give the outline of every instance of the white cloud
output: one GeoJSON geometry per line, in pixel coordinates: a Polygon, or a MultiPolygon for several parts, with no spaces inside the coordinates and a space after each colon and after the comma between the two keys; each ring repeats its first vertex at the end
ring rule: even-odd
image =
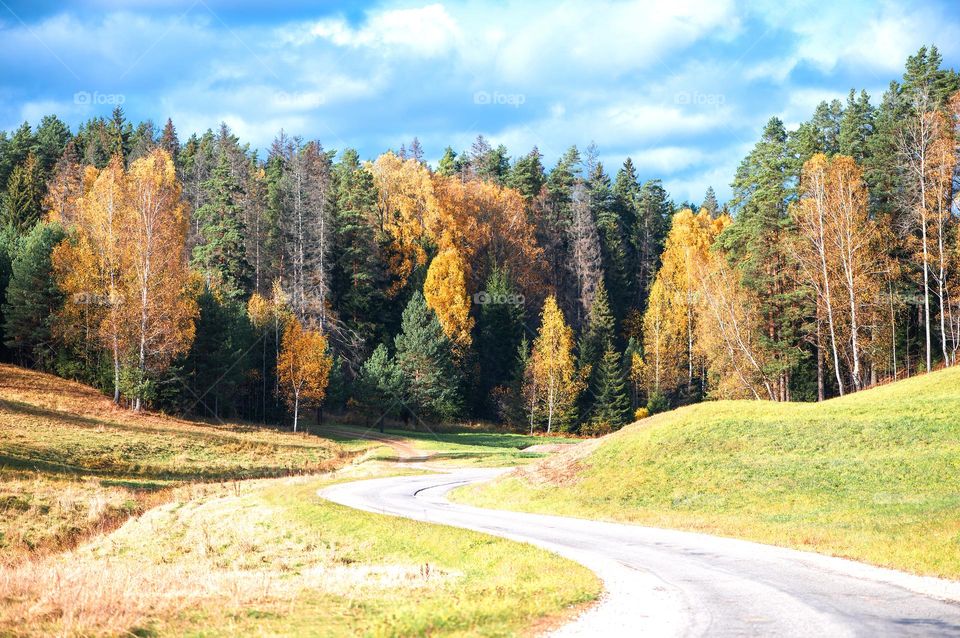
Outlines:
{"type": "Polygon", "coordinates": [[[936,6],[897,2],[835,2],[827,9],[811,11],[807,4],[786,4],[781,0],[774,0],[758,11],[765,21],[777,27],[792,31],[798,36],[796,45],[789,55],[757,65],[750,72],[756,77],[783,77],[801,63],[809,63],[822,72],[830,73],[842,65],[878,75],[899,75],[907,57],[935,37],[942,52],[952,55],[960,54],[960,26],[955,15],[949,15],[936,6]]]}
{"type": "MultiPolygon", "coordinates": [[[[362,27],[354,29],[342,18],[325,19],[315,23],[309,30],[310,36],[328,41],[338,46],[398,49],[429,57],[440,55],[455,47],[461,39],[460,27],[441,4],[433,4],[417,8],[385,10],[370,13],[366,22],[362,27]]],[[[305,38],[300,37],[300,43],[304,42],[305,38]]]]}
{"type": "Polygon", "coordinates": [[[463,12],[481,33],[490,22],[503,25],[504,31],[493,46],[477,46],[464,56],[478,66],[489,65],[492,58],[501,77],[512,82],[541,81],[545,78],[568,78],[573,75],[598,74],[600,78],[616,78],[635,72],[651,71],[660,74],[673,72],[681,59],[677,53],[702,37],[737,22],[731,1],[725,0],[660,0],[656,2],[616,2],[608,0],[597,0],[589,3],[510,3],[505,10],[495,11],[473,5],[463,12]]]}
{"type": "Polygon", "coordinates": [[[630,155],[634,164],[638,170],[648,173],[664,174],[683,170],[702,163],[706,157],[705,151],[698,147],[664,146],[660,147],[641,149],[636,151],[630,155]]]}

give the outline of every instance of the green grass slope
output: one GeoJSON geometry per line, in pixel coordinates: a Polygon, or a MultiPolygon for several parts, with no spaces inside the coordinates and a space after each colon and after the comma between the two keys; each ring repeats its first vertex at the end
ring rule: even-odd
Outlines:
{"type": "Polygon", "coordinates": [[[819,551],[919,573],[960,578],[960,369],[949,369],[817,404],[779,404],[745,401],[710,402],[682,408],[634,424],[598,442],[519,471],[491,485],[459,490],[454,499],[478,505],[597,518],[696,530],[819,551]]]}

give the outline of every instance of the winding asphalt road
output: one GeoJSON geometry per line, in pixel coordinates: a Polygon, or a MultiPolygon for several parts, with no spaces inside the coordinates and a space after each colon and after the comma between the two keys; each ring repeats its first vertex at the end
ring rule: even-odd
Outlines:
{"type": "Polygon", "coordinates": [[[335,485],[320,492],[322,497],[354,508],[476,530],[540,546],[584,564],[603,580],[607,591],[601,603],[555,633],[559,636],[867,636],[960,636],[960,582],[920,577],[821,555],[701,534],[569,518],[475,508],[447,502],[445,494],[457,486],[490,479],[505,470],[463,469],[437,474],[376,479],[335,485]]]}

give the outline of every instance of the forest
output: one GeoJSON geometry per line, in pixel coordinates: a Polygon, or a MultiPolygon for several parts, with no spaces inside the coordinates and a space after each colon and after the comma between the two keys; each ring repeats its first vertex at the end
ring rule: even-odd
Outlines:
{"type": "Polygon", "coordinates": [[[674,202],[656,176],[640,176],[629,157],[614,172],[600,162],[598,148],[572,146],[548,169],[538,148],[516,155],[480,135],[468,150],[447,149],[432,167],[417,139],[370,159],[280,131],[264,156],[224,125],[182,138],[173,123],[128,122],[121,107],[72,129],[54,114],[0,135],[0,359],[94,385],[123,405],[209,419],[227,418],[299,427],[307,410],[378,422],[386,418],[420,425],[452,420],[493,422],[518,430],[602,434],[653,413],[704,400],[742,398],[775,401],[819,401],[955,363],[960,341],[960,241],[956,195],[960,192],[960,74],[944,66],[935,46],[908,57],[902,79],[892,82],[876,104],[864,90],[818,105],[809,120],[790,130],[773,116],[733,176],[731,200],[721,204],[711,187],[700,202],[674,202]]]}

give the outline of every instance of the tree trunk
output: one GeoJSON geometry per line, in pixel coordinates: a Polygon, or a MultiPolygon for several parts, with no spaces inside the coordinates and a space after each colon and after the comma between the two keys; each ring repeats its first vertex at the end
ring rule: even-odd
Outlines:
{"type": "Polygon", "coordinates": [[[825,400],[825,395],[824,372],[821,333],[821,323],[818,318],[817,325],[817,335],[816,348],[817,366],[816,370],[817,378],[817,386],[818,402],[821,402],[825,400]]]}
{"type": "Polygon", "coordinates": [[[298,393],[295,393],[294,415],[293,424],[293,432],[297,432],[298,428],[299,404],[299,398],[298,393]]]}

